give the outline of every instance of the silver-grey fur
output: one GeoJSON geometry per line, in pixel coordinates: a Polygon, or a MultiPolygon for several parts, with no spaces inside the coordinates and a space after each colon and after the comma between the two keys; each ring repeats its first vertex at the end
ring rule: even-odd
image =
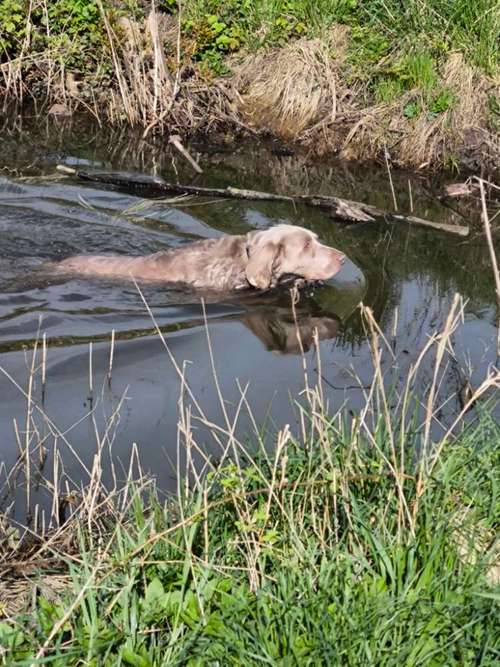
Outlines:
{"type": "Polygon", "coordinates": [[[61,261],[58,265],[58,270],[71,273],[116,278],[133,278],[140,281],[158,281],[180,283],[196,288],[228,291],[252,286],[261,290],[275,286],[283,275],[292,274],[311,281],[328,279],[340,270],[345,256],[339,251],[319,243],[317,235],[306,229],[290,225],[280,224],[267,230],[250,232],[246,235],[230,236],[193,242],[177,249],[171,249],[142,257],[102,256],[77,256],[61,261]]]}

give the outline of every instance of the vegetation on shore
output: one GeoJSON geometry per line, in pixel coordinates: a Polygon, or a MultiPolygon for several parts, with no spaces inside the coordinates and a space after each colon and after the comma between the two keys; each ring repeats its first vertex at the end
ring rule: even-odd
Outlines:
{"type": "Polygon", "coordinates": [[[305,401],[297,405],[300,436],[284,425],[270,442],[257,429],[253,445],[237,440],[235,426],[246,395],[232,417],[225,409],[226,424],[218,426],[205,421],[222,450],[218,462],[205,455],[191,428],[192,410],[181,399],[179,460],[185,458],[185,475],[179,475],[177,497],[165,501],[140,474],[133,475],[133,460],[126,485],[107,491],[101,484],[102,464],[96,456],[90,486],[72,497],[73,511],[62,525],[27,551],[12,531],[0,545],[0,596],[3,618],[0,622],[0,660],[6,665],[236,665],[287,664],[310,665],[494,665],[499,661],[500,645],[497,632],[499,568],[498,536],[500,427],[492,418],[486,396],[500,388],[499,372],[492,372],[463,405],[454,423],[438,436],[441,382],[446,369],[450,342],[463,314],[457,297],[443,329],[432,336],[402,385],[388,390],[382,373],[384,343],[368,310],[363,311],[372,338],[374,375],[364,408],[353,417],[328,411],[321,388],[306,384],[305,401]],[[415,394],[421,361],[428,354],[434,359],[433,379],[425,397],[415,394]],[[477,412],[474,421],[465,419],[473,405],[477,412]],[[204,476],[194,460],[204,458],[204,476]]]}
{"type": "MultiPolygon", "coordinates": [[[[36,663],[55,665],[258,665],[263,664],[334,665],[495,665],[500,655],[497,628],[499,597],[493,559],[498,506],[500,428],[485,413],[477,426],[467,431],[442,457],[420,491],[413,474],[394,476],[386,462],[388,434],[380,424],[375,431],[375,442],[351,434],[338,424],[325,418],[323,435],[302,448],[284,431],[277,440],[275,453],[245,461],[241,467],[226,463],[177,504],[161,504],[155,494],[136,487],[98,504],[90,532],[86,520],[74,525],[73,551],[50,562],[50,547],[45,550],[46,564],[40,566],[40,591],[27,614],[0,621],[0,663],[11,666],[36,663]]],[[[406,456],[413,456],[417,440],[412,433],[405,441],[406,456]]]]}
{"type": "Polygon", "coordinates": [[[499,74],[500,13],[495,0],[431,0],[406,2],[386,1],[246,0],[156,0],[61,0],[56,3],[0,0],[0,85],[7,101],[33,98],[63,105],[60,111],[83,107],[103,119],[142,125],[147,133],[175,128],[188,132],[225,129],[267,132],[287,141],[298,141],[317,152],[339,152],[346,157],[367,158],[385,156],[406,165],[494,167],[499,156],[498,131],[500,127],[499,74]]]}

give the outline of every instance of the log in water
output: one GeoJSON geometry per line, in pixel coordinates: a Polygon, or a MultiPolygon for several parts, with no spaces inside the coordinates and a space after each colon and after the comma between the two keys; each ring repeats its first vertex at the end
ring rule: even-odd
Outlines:
{"type": "Polygon", "coordinates": [[[364,203],[332,196],[299,194],[293,195],[286,195],[232,187],[215,188],[169,183],[158,177],[112,172],[90,172],[77,170],[59,165],[57,169],[63,173],[74,175],[83,180],[116,186],[139,194],[145,197],[160,197],[173,194],[260,201],[273,201],[307,205],[327,210],[334,219],[350,222],[375,222],[379,220],[401,222],[455,234],[463,237],[469,235],[469,228],[465,226],[440,223],[413,216],[389,211],[364,203]]]}

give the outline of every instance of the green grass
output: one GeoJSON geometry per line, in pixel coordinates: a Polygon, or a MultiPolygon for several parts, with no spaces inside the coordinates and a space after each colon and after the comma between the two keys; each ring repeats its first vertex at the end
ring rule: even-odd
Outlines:
{"type": "Polygon", "coordinates": [[[407,424],[398,432],[379,419],[367,437],[362,427],[323,415],[304,446],[285,436],[275,442],[273,453],[244,454],[214,470],[188,493],[183,489],[176,500],[164,502],[152,491],[128,489],[94,516],[90,533],[85,520],[75,521],[78,532],[75,552],[62,560],[69,577],[67,591],[55,602],[39,596],[29,614],[0,623],[0,661],[9,666],[34,664],[67,665],[352,665],[498,665],[500,646],[497,629],[500,593],[489,580],[498,525],[500,428],[484,409],[479,420],[446,446],[429,474],[419,478],[417,454],[422,435],[407,424]],[[406,474],[396,479],[391,471],[402,469],[404,453],[406,474]]]}
{"type": "Polygon", "coordinates": [[[211,42],[200,40],[198,55],[203,56],[212,48],[237,50],[243,46],[254,50],[263,46],[283,44],[291,38],[306,35],[310,37],[323,36],[336,24],[343,24],[349,27],[352,37],[352,60],[361,72],[366,65],[376,66],[383,57],[392,53],[415,52],[434,62],[454,50],[461,50],[470,62],[491,73],[498,68],[500,29],[500,14],[495,0],[412,0],[403,3],[398,0],[273,0],[187,0],[183,5],[183,15],[194,37],[200,32],[206,37],[206,17],[216,17],[224,33],[235,32],[235,40],[231,45],[224,42],[217,44],[217,37],[211,42]]]}
{"type": "MultiPolygon", "coordinates": [[[[291,39],[305,35],[309,37],[324,36],[336,24],[348,25],[351,33],[351,57],[360,75],[367,65],[378,66],[380,59],[389,54],[413,52],[432,61],[431,65],[453,50],[461,50],[469,61],[491,74],[498,70],[500,31],[500,14],[495,0],[411,0],[403,3],[397,0],[241,0],[185,0],[182,4],[183,33],[194,40],[194,55],[201,59],[214,59],[216,55],[245,48],[253,50],[270,45],[282,45],[291,39]]],[[[89,66],[94,60],[92,50],[99,43],[106,44],[106,36],[97,0],[61,0],[56,3],[35,3],[30,14],[28,0],[0,0],[0,58],[16,56],[21,50],[26,33],[26,21],[29,16],[32,49],[40,49],[56,40],[78,38],[71,48],[89,56],[89,66]]],[[[148,6],[135,0],[103,1],[112,17],[125,16],[139,17],[145,14],[148,6]]],[[[160,0],[158,6],[163,12],[176,14],[177,8],[175,0],[160,0]]],[[[84,67],[85,58],[79,63],[84,67]]]]}

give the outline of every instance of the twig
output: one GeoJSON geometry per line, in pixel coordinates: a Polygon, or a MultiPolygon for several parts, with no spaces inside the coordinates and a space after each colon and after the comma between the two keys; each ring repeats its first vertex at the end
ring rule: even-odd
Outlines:
{"type": "Polygon", "coordinates": [[[115,335],[115,329],[113,329],[111,333],[111,338],[110,351],[108,371],[108,382],[109,386],[111,384],[113,364],[114,357],[115,335]]]}
{"type": "Polygon", "coordinates": [[[194,170],[198,173],[203,173],[202,169],[199,165],[184,147],[181,141],[181,137],[178,135],[171,135],[169,138],[169,143],[173,145],[183,156],[190,163],[194,170]]]}
{"type": "Polygon", "coordinates": [[[389,161],[389,155],[386,145],[384,148],[384,153],[385,161],[389,179],[393,201],[394,209],[396,211],[398,211],[398,205],[393,182],[392,177],[389,161]]]}

